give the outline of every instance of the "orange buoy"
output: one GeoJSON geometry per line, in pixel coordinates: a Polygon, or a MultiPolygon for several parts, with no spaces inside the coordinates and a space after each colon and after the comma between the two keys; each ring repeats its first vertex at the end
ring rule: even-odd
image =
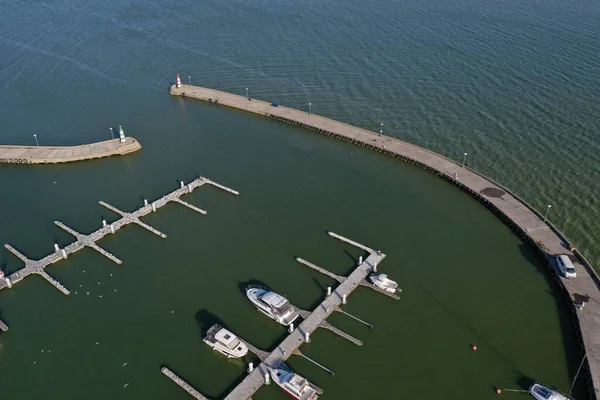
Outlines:
{"type": "Polygon", "coordinates": [[[473,351],[476,351],[477,350],[477,346],[474,344],[472,344],[471,347],[473,351]]]}
{"type": "Polygon", "coordinates": [[[502,392],[503,391],[499,388],[496,388],[496,392],[497,394],[501,394],[502,392]]]}

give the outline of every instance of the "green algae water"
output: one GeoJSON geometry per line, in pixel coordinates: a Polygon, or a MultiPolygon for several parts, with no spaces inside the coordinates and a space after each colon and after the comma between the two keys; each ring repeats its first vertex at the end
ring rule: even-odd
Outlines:
{"type": "MultiPolygon", "coordinates": [[[[598,220],[594,210],[597,110],[591,104],[598,96],[596,3],[580,2],[566,13],[563,3],[540,5],[542,13],[512,2],[444,5],[436,2],[398,4],[329,1],[304,3],[266,1],[73,3],[64,1],[0,3],[0,88],[0,134],[4,143],[30,143],[35,132],[42,144],[76,144],[109,138],[108,126],[120,124],[145,147],[128,156],[76,164],[38,167],[0,167],[1,243],[10,243],[34,259],[74,240],[52,224],[57,219],[84,233],[118,217],[96,203],[101,200],[128,211],[177,187],[179,182],[201,174],[241,192],[237,197],[212,187],[202,187],[183,199],[209,211],[205,217],[174,203],[143,219],[169,236],[165,240],[132,225],[98,243],[124,261],[120,267],[87,248],[48,269],[73,292],[67,297],[34,275],[0,294],[0,316],[12,329],[0,335],[0,383],[2,399],[189,399],[188,395],[159,372],[166,365],[211,399],[225,395],[245,374],[245,362],[226,360],[201,343],[201,333],[216,319],[259,348],[272,349],[286,330],[255,310],[241,291],[248,282],[263,282],[302,308],[315,307],[332,281],[295,262],[297,255],[339,274],[349,273],[361,253],[327,236],[330,230],[387,253],[381,268],[404,288],[400,302],[359,287],[345,309],[376,326],[373,330],[339,314],[328,320],[364,342],[359,348],[326,331],[318,331],[301,351],[337,372],[334,378],[301,358],[291,358],[291,367],[323,388],[323,398],[493,399],[495,387],[522,389],[535,379],[567,391],[580,360],[572,323],[561,294],[534,253],[491,213],[461,191],[420,169],[357,147],[267,119],[195,101],[171,98],[166,91],[176,72],[198,84],[241,93],[248,86],[254,96],[301,108],[311,100],[313,111],[375,130],[383,120],[386,132],[451,156],[468,151],[474,165],[538,204],[553,203],[552,212],[579,246],[591,245],[598,220]],[[580,157],[564,168],[554,167],[551,160],[561,152],[580,157]],[[557,35],[566,41],[550,48],[557,35]]],[[[282,399],[286,396],[273,385],[259,390],[255,399],[282,399]]],[[[21,267],[20,262],[3,249],[1,267],[9,273],[21,267]]],[[[578,400],[587,396],[581,377],[573,392],[578,400]]]]}

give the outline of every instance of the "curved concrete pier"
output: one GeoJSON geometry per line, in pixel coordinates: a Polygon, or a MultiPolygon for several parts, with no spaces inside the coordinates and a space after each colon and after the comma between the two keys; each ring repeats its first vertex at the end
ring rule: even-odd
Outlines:
{"type": "Polygon", "coordinates": [[[95,143],[76,146],[32,146],[0,145],[0,164],[39,164],[71,162],[87,160],[117,155],[124,155],[141,149],[141,144],[134,138],[126,136],[124,144],[118,139],[113,139],[95,143]]]}
{"type": "Polygon", "coordinates": [[[169,91],[172,95],[194,98],[258,114],[356,144],[402,160],[431,172],[452,183],[479,201],[501,218],[513,231],[525,241],[530,243],[548,263],[551,271],[556,272],[554,257],[560,254],[568,255],[573,261],[577,272],[577,279],[568,279],[555,275],[571,308],[582,350],[581,358],[586,353],[586,375],[591,399],[597,399],[600,392],[600,312],[600,279],[590,264],[574,247],[559,230],[549,222],[536,210],[515,194],[483,175],[441,155],[403,141],[317,115],[281,106],[275,106],[270,103],[212,89],[182,84],[180,87],[172,86],[169,91]],[[586,307],[578,309],[584,302],[586,307]]]}

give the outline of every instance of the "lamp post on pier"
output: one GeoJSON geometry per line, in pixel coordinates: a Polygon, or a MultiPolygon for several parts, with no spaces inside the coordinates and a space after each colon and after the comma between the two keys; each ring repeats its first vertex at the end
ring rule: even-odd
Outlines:
{"type": "Polygon", "coordinates": [[[191,76],[188,76],[189,86],[191,86],[191,76]]]}
{"type": "Polygon", "coordinates": [[[551,207],[551,205],[547,205],[547,209],[544,217],[544,222],[548,221],[547,220],[547,218],[549,211],[551,207]]]}
{"type": "Polygon", "coordinates": [[[113,129],[114,128],[110,127],[109,128],[111,134],[111,138],[114,139],[114,136],[113,129]]]}
{"type": "Polygon", "coordinates": [[[249,99],[249,95],[248,88],[244,89],[246,90],[246,95],[247,101],[249,99]]]}
{"type": "Polygon", "coordinates": [[[311,102],[308,103],[309,111],[309,116],[311,113],[311,102]]]}
{"type": "Polygon", "coordinates": [[[380,125],[380,132],[379,130],[380,137],[383,133],[383,128],[384,124],[382,122],[380,125]]]}
{"type": "Polygon", "coordinates": [[[36,143],[36,144],[39,148],[39,143],[37,138],[37,134],[32,135],[34,136],[36,143]]]}
{"type": "Polygon", "coordinates": [[[465,168],[466,156],[467,158],[468,153],[465,152],[464,155],[462,164],[462,168],[465,168]]]}

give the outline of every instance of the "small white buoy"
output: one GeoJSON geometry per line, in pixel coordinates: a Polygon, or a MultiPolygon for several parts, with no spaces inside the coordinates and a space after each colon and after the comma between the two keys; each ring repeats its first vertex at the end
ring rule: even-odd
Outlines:
{"type": "Polygon", "coordinates": [[[99,298],[102,298],[104,296],[100,295],[99,294],[99,298]]]}
{"type": "Polygon", "coordinates": [[[87,296],[88,295],[91,293],[87,292],[87,296]]]}
{"type": "Polygon", "coordinates": [[[124,386],[125,389],[128,385],[129,387],[129,383],[126,383],[124,386]]]}
{"type": "Polygon", "coordinates": [[[174,311],[171,312],[174,313],[174,311]]]}
{"type": "Polygon", "coordinates": [[[118,292],[116,291],[118,290],[114,289],[113,288],[114,292],[118,292]]]}
{"type": "Polygon", "coordinates": [[[100,342],[96,342],[96,345],[100,344],[98,343],[100,342]]]}
{"type": "Polygon", "coordinates": [[[111,276],[113,276],[112,272],[110,275],[111,276]]]}
{"type": "Polygon", "coordinates": [[[127,362],[125,362],[125,364],[124,362],[122,366],[126,366],[127,364],[127,362]]]}
{"type": "Polygon", "coordinates": [[[38,362],[35,361],[32,363],[36,364],[38,362]]]}

